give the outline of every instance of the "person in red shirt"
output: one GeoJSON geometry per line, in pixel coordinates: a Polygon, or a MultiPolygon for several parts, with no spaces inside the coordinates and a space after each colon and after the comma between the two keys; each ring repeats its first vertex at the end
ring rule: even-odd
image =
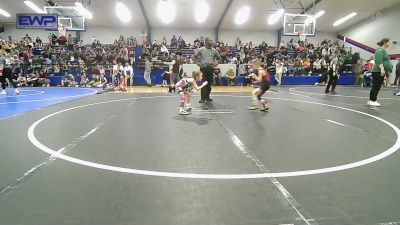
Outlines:
{"type": "Polygon", "coordinates": [[[113,91],[121,91],[125,92],[127,91],[126,87],[126,83],[125,76],[124,74],[121,74],[120,79],[119,85],[113,89],[115,90],[113,91]]]}
{"type": "Polygon", "coordinates": [[[248,107],[249,110],[254,110],[258,109],[258,102],[260,102],[263,108],[259,111],[264,111],[264,112],[269,110],[269,107],[266,100],[263,99],[262,96],[265,92],[269,90],[270,86],[270,76],[267,70],[264,69],[261,65],[261,60],[259,59],[253,59],[250,64],[251,64],[253,71],[254,72],[248,76],[251,77],[256,80],[255,83],[260,86],[259,87],[253,90],[252,93],[253,102],[251,106],[248,107]]]}
{"type": "Polygon", "coordinates": [[[100,76],[100,69],[98,65],[97,64],[93,70],[93,78],[99,78],[100,76]]]}
{"type": "Polygon", "coordinates": [[[373,62],[372,64],[371,60],[368,60],[366,64],[364,66],[364,70],[367,71],[371,71],[373,66],[373,62]]]}

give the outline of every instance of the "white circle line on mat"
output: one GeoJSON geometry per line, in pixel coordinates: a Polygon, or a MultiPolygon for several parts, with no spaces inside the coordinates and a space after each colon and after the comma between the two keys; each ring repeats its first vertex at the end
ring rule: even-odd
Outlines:
{"type": "MultiPolygon", "coordinates": [[[[369,164],[385,158],[396,152],[400,147],[400,131],[398,127],[387,121],[379,117],[363,112],[343,107],[321,103],[300,100],[281,98],[269,98],[272,99],[305,103],[323,106],[340,109],[360,114],[365,116],[370,117],[382,122],[390,127],[395,131],[397,138],[393,146],[379,154],[369,158],[351,163],[342,165],[324,168],[298,171],[267,173],[239,174],[207,174],[185,173],[166,172],[136,169],[107,165],[89,161],[83,160],[62,154],[42,144],[35,136],[34,132],[36,127],[45,120],[56,115],[79,108],[116,102],[127,101],[142,98],[138,97],[139,98],[132,98],[113,100],[101,102],[82,105],[65,109],[48,115],[34,122],[29,128],[27,133],[28,137],[32,144],[41,150],[55,157],[77,164],[99,169],[123,173],[164,177],[179,178],[204,179],[244,179],[267,178],[290,177],[312,175],[336,172],[355,168],[369,164]]],[[[230,95],[212,95],[218,97],[242,97],[249,98],[248,96],[230,95]]],[[[153,98],[157,98],[162,96],[154,96],[150,97],[146,97],[146,99],[153,98]]]]}

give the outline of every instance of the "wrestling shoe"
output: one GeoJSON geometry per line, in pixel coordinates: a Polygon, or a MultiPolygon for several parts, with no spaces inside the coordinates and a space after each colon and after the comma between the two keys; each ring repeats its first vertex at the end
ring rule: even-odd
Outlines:
{"type": "Polygon", "coordinates": [[[262,104],[263,108],[259,110],[265,112],[269,110],[269,107],[267,103],[265,102],[260,103],[262,104]]]}
{"type": "Polygon", "coordinates": [[[367,105],[371,106],[380,107],[380,103],[379,103],[376,101],[369,101],[368,100],[367,105]]]}
{"type": "Polygon", "coordinates": [[[250,110],[254,110],[258,109],[258,105],[257,104],[253,104],[250,106],[246,108],[250,110]]]}
{"type": "Polygon", "coordinates": [[[190,115],[190,112],[189,112],[185,110],[181,111],[178,113],[181,115],[190,115]]]}

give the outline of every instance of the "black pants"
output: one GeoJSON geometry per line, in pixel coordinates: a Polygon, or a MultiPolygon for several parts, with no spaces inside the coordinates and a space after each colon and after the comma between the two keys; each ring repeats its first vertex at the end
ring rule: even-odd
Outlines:
{"type": "Polygon", "coordinates": [[[330,87],[332,86],[332,91],[334,91],[337,84],[338,78],[337,73],[335,76],[331,70],[329,73],[329,79],[325,92],[329,92],[330,87]]]}
{"type": "Polygon", "coordinates": [[[211,87],[213,84],[213,67],[211,66],[207,66],[200,69],[203,74],[203,78],[202,80],[203,82],[206,81],[209,83],[201,89],[201,100],[208,100],[210,99],[211,87]]]}
{"type": "Polygon", "coordinates": [[[329,72],[327,70],[323,70],[322,72],[322,76],[320,78],[318,83],[326,83],[327,81],[329,72]]]}
{"type": "Polygon", "coordinates": [[[384,80],[384,77],[386,76],[381,76],[381,73],[379,72],[372,72],[372,88],[370,92],[370,100],[373,101],[377,101],[377,97],[384,80]]]}
{"type": "Polygon", "coordinates": [[[1,86],[3,90],[6,88],[6,79],[7,77],[10,82],[11,82],[13,87],[16,88],[17,88],[17,86],[16,82],[14,82],[13,78],[14,78],[12,73],[12,69],[10,68],[4,68],[3,71],[3,75],[1,76],[0,77],[1,86]]]}
{"type": "Polygon", "coordinates": [[[400,71],[396,71],[396,76],[394,81],[394,85],[397,85],[398,80],[399,82],[400,76],[400,71]]]}

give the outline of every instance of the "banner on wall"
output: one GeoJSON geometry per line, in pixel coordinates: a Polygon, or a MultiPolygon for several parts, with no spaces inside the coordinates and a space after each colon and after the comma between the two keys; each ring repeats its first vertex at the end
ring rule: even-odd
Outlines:
{"type": "Polygon", "coordinates": [[[17,19],[16,24],[16,28],[19,29],[58,29],[58,15],[56,14],[17,14],[16,19],[17,19]]]}
{"type": "MultiPolygon", "coordinates": [[[[236,65],[234,64],[219,64],[217,67],[219,68],[221,72],[221,76],[224,77],[225,77],[229,69],[233,69],[234,72],[236,77],[236,65]]],[[[184,72],[190,77],[192,76],[192,72],[198,70],[200,70],[200,67],[195,64],[183,64],[182,67],[183,72],[184,72]]]]}

